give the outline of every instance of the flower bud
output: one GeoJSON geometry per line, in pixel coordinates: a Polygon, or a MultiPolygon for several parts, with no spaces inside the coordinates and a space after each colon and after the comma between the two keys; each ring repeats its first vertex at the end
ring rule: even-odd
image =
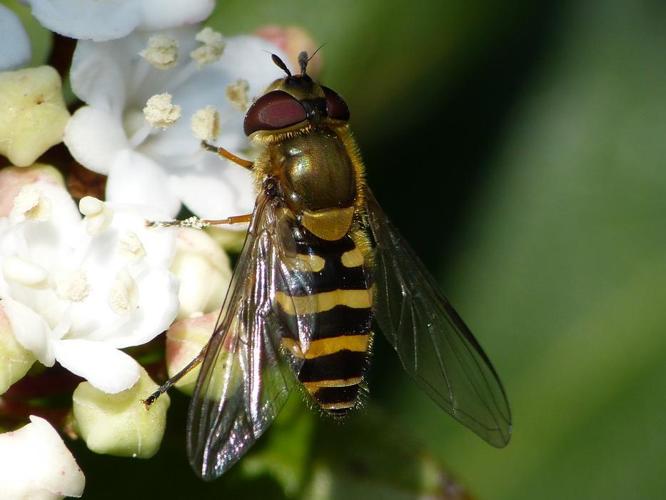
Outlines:
{"type": "Polygon", "coordinates": [[[16,431],[0,434],[0,498],[15,499],[57,499],[65,497],[81,497],[85,484],[85,478],[71,453],[53,427],[45,420],[35,416],[30,416],[31,423],[16,431]]]}
{"type": "Polygon", "coordinates": [[[5,217],[9,215],[14,205],[14,201],[17,196],[25,185],[36,183],[41,181],[57,185],[63,186],[64,182],[61,173],[51,165],[36,163],[29,167],[5,167],[0,170],[0,217],[5,217]]]}
{"type": "MultiPolygon", "coordinates": [[[[214,331],[219,310],[197,318],[187,319],[176,322],[167,332],[166,359],[169,376],[172,377],[181,370],[197,356],[210,339],[214,331]]],[[[243,382],[243,374],[237,353],[230,352],[238,347],[228,342],[223,342],[218,348],[217,357],[213,374],[209,374],[207,395],[212,398],[218,397],[224,393],[233,394],[243,382]]],[[[174,384],[185,394],[192,394],[200,371],[200,364],[174,384]]]]}
{"type": "Polygon", "coordinates": [[[166,412],[170,403],[169,395],[163,394],[148,409],[140,402],[146,399],[157,387],[145,370],[141,369],[141,375],[136,384],[129,389],[115,394],[108,394],[95,388],[88,382],[81,383],[73,393],[73,414],[81,436],[90,450],[102,454],[143,458],[149,458],[157,453],[165,430],[166,422],[166,412]]]}
{"type": "Polygon", "coordinates": [[[25,375],[36,360],[35,356],[29,351],[22,347],[15,338],[12,332],[10,323],[0,302],[0,395],[7,391],[9,387],[25,375]]]}
{"type": "MultiPolygon", "coordinates": [[[[219,311],[215,311],[203,316],[177,321],[167,330],[166,341],[166,359],[168,374],[171,378],[182,369],[199,354],[212,335],[219,311]]],[[[175,386],[186,394],[191,395],[199,373],[199,366],[191,371],[177,382],[175,386]]]]}
{"type": "Polygon", "coordinates": [[[3,139],[0,143],[0,153],[7,157],[16,166],[28,166],[52,146],[62,141],[65,126],[70,116],[63,99],[60,76],[53,67],[43,66],[42,67],[22,69],[17,71],[0,73],[0,135],[3,139]]]}
{"type": "Polygon", "coordinates": [[[287,26],[267,25],[256,30],[256,34],[260,37],[274,44],[286,54],[289,60],[289,64],[294,72],[300,72],[298,57],[302,51],[306,51],[312,58],[308,64],[307,70],[309,75],[316,78],[322,70],[322,57],[320,52],[313,56],[319,47],[311,35],[303,28],[296,26],[287,26]]]}
{"type": "Polygon", "coordinates": [[[185,228],[180,230],[177,237],[176,253],[171,270],[180,280],[179,295],[180,308],[178,315],[178,319],[192,317],[210,312],[220,307],[229,285],[232,273],[228,256],[207,233],[199,230],[185,228]]]}

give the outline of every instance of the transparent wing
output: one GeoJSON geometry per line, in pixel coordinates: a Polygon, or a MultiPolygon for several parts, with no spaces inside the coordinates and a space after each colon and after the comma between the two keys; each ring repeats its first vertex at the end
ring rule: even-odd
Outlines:
{"type": "Polygon", "coordinates": [[[367,222],[376,247],[375,252],[376,319],[380,328],[397,352],[405,369],[437,404],[492,445],[503,448],[509,442],[511,433],[511,413],[504,389],[494,368],[478,342],[445,297],[440,294],[433,279],[413,251],[386,217],[369,190],[367,196],[367,222]]]}
{"type": "MultiPolygon", "coordinates": [[[[279,214],[275,201],[262,194],[258,200],[245,244],[237,265],[214,332],[207,349],[188,416],[188,452],[192,466],[203,479],[210,480],[219,476],[238,460],[268,427],[286,401],[295,379],[293,374],[298,368],[299,360],[291,356],[281,347],[282,329],[275,310],[274,299],[277,289],[285,279],[285,268],[280,257],[284,240],[277,232],[279,214]]],[[[299,318],[296,328],[302,328],[301,336],[311,329],[306,318],[299,318]]]]}

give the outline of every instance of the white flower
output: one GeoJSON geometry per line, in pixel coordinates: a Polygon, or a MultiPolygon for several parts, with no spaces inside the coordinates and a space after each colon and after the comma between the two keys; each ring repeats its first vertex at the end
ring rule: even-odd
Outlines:
{"type": "Polygon", "coordinates": [[[196,23],[208,17],[215,5],[215,0],[41,0],[26,0],[32,6],[32,13],[46,28],[71,38],[105,41],[124,37],[136,29],[143,30],[154,30],[171,28],[196,23]]]}
{"type": "MultiPolygon", "coordinates": [[[[177,314],[177,282],[168,270],[174,251],[173,232],[146,228],[144,218],[133,209],[104,203],[88,198],[82,199],[81,208],[87,215],[82,219],[68,193],[60,186],[43,182],[23,186],[16,197],[9,217],[0,220],[0,296],[15,338],[44,365],[52,366],[56,360],[63,366],[105,392],[116,393],[132,386],[139,378],[139,364],[119,349],[147,343],[168,327],[177,314]]],[[[154,212],[152,216],[165,216],[154,212]]]]}
{"type": "MultiPolygon", "coordinates": [[[[108,176],[106,195],[107,201],[138,203],[160,207],[172,217],[178,213],[182,202],[194,213],[203,218],[219,218],[248,213],[252,210],[255,197],[250,173],[202,148],[189,127],[196,111],[211,105],[219,112],[219,134],[216,143],[236,153],[241,153],[250,146],[242,127],[244,115],[226,96],[226,87],[241,80],[247,81],[247,95],[250,100],[260,94],[270,82],[281,76],[281,71],[271,61],[267,52],[276,52],[276,47],[256,37],[244,36],[225,39],[223,56],[218,61],[202,66],[188,55],[199,45],[196,28],[182,28],[162,33],[178,42],[180,57],[172,69],[158,69],[137,54],[146,49],[152,33],[135,33],[124,39],[104,43],[78,42],[70,72],[73,91],[88,104],[76,112],[66,128],[64,141],[77,161],[92,170],[108,176]],[[173,104],[179,106],[182,118],[165,130],[153,127],[145,121],[142,110],[151,96],[166,92],[171,95],[173,104]]],[[[222,42],[209,34],[204,38],[200,37],[206,45],[219,46],[222,42]]]]}
{"type": "Polygon", "coordinates": [[[72,455],[54,428],[45,420],[35,416],[30,416],[31,423],[16,431],[0,434],[0,499],[22,500],[37,499],[44,500],[57,499],[65,497],[81,497],[85,484],[85,478],[72,455]]]}
{"type": "Polygon", "coordinates": [[[4,71],[18,68],[24,66],[29,62],[31,55],[31,47],[29,38],[22,24],[16,14],[4,5],[0,4],[0,71],[4,71]]]}

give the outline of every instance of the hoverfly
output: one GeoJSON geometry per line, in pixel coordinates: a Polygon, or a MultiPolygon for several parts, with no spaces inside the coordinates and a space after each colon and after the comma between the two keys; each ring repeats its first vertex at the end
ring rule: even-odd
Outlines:
{"type": "Polygon", "coordinates": [[[292,74],[282,60],[273,54],[273,60],[287,75],[273,82],[249,108],[244,121],[245,134],[262,150],[254,162],[241,159],[221,147],[204,146],[254,172],[258,194],[253,214],[216,221],[200,221],[202,225],[250,221],[248,233],[212,337],[200,355],[145,402],[149,404],[191,368],[203,362],[188,416],[188,451],[193,468],[204,479],[215,479],[236,463],[273,421],[294,386],[299,384],[324,413],[342,417],[359,405],[373,337],[373,324],[377,325],[397,352],[405,369],[440,407],[492,445],[502,448],[510,441],[511,415],[505,391],[491,362],[458,314],[441,294],[429,273],[386,217],[364,180],[364,167],[348,123],[350,115],[346,102],[336,92],[312,80],[307,73],[308,53],[300,53],[300,74],[292,74]]]}

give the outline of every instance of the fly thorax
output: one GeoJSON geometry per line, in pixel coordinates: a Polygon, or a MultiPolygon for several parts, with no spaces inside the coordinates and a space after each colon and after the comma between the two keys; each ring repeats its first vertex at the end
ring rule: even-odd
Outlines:
{"type": "Polygon", "coordinates": [[[346,234],[351,224],[356,191],[354,167],[342,142],[334,132],[323,129],[304,135],[300,135],[287,139],[276,145],[275,160],[280,169],[279,175],[286,202],[305,227],[321,238],[328,240],[338,239],[346,234]]]}

